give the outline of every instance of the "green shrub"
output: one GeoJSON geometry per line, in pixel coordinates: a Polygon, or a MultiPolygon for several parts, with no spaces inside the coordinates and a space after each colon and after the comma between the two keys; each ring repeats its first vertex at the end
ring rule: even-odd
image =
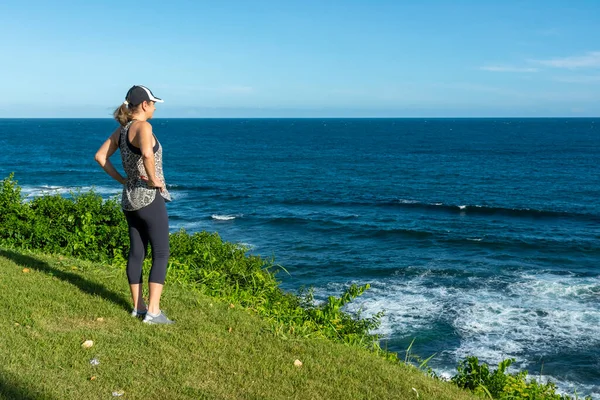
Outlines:
{"type": "Polygon", "coordinates": [[[23,199],[20,188],[13,179],[14,174],[11,174],[8,178],[4,179],[2,185],[2,189],[0,192],[0,225],[2,228],[0,231],[1,238],[4,243],[21,247],[29,248],[27,240],[31,235],[31,223],[32,217],[30,207],[23,203],[23,199]]]}
{"type": "Polygon", "coordinates": [[[21,190],[12,174],[4,180],[0,192],[0,223],[2,227],[0,234],[0,242],[7,245],[30,249],[39,249],[51,253],[69,255],[94,261],[109,261],[118,253],[125,254],[128,244],[127,225],[117,200],[105,201],[95,192],[74,193],[68,198],[58,195],[44,195],[26,203],[21,195],[21,190]]]}
{"type": "MultiPolygon", "coordinates": [[[[491,372],[487,364],[480,364],[478,358],[472,356],[464,359],[460,362],[457,368],[458,374],[451,378],[451,381],[461,388],[469,390],[474,393],[486,398],[504,400],[522,399],[541,400],[572,400],[571,396],[557,394],[555,385],[551,382],[545,383],[540,383],[535,380],[528,377],[527,371],[523,371],[513,374],[507,372],[508,367],[516,360],[512,359],[507,359],[499,363],[498,367],[491,372]]],[[[579,399],[576,395],[575,399],[579,399]]]]}

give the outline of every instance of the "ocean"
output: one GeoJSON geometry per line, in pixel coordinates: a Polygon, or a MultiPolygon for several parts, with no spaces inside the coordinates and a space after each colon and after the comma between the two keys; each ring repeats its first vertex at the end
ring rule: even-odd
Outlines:
{"type": "MultiPolygon", "coordinates": [[[[154,119],[153,130],[164,148],[165,178],[175,201],[168,204],[171,230],[218,232],[224,240],[248,245],[251,253],[273,258],[290,272],[277,275],[286,291],[313,286],[318,300],[341,293],[348,285],[371,283],[371,288],[351,305],[350,311],[362,310],[363,316],[385,311],[379,330],[383,346],[402,355],[414,338],[413,352],[424,358],[436,353],[429,364],[437,373],[450,377],[460,359],[470,354],[494,364],[506,358],[516,358],[515,368],[528,370],[535,377],[554,380],[563,392],[600,396],[600,119],[154,119]]],[[[0,173],[4,179],[12,171],[27,196],[93,189],[106,198],[120,194],[120,187],[93,161],[96,150],[117,126],[112,119],[0,119],[0,173]]],[[[118,152],[112,159],[121,171],[118,152]]]]}

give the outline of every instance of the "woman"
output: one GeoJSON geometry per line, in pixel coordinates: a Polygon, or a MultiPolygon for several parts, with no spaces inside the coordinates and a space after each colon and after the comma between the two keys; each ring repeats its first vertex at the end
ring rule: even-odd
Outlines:
{"type": "Polygon", "coordinates": [[[169,253],[169,235],[168,218],[165,202],[172,201],[165,185],[162,167],[162,147],[152,132],[152,127],[149,121],[155,112],[155,103],[164,101],[153,95],[149,88],[137,85],[129,89],[123,103],[114,111],[114,116],[120,125],[104,143],[95,155],[95,159],[109,175],[123,185],[122,206],[129,227],[130,247],[126,270],[134,306],[131,316],[143,318],[143,322],[151,324],[174,324],[160,309],[160,299],[165,279],[169,253]],[[152,250],[152,265],[149,278],[149,303],[147,307],[142,296],[143,290],[142,264],[147,252],[148,242],[152,250]],[[125,178],[116,170],[109,158],[120,148],[122,163],[127,177],[125,178]]]}

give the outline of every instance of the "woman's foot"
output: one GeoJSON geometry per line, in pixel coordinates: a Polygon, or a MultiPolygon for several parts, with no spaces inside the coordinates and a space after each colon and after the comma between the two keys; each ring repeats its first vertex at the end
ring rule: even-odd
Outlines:
{"type": "Polygon", "coordinates": [[[147,310],[139,310],[133,309],[130,315],[133,317],[139,318],[143,318],[146,316],[147,312],[147,310]]]}
{"type": "Polygon", "coordinates": [[[153,314],[149,312],[147,312],[143,320],[144,323],[151,324],[174,324],[175,322],[167,318],[167,316],[161,311],[160,310],[158,314],[153,314]]]}

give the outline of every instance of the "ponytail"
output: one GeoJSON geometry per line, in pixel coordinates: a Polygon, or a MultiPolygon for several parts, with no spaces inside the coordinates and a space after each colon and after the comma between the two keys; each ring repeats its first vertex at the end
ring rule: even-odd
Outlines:
{"type": "Polygon", "coordinates": [[[114,111],[113,115],[115,119],[121,126],[125,126],[128,122],[132,120],[132,110],[130,110],[128,104],[124,103],[123,103],[114,111]]]}

